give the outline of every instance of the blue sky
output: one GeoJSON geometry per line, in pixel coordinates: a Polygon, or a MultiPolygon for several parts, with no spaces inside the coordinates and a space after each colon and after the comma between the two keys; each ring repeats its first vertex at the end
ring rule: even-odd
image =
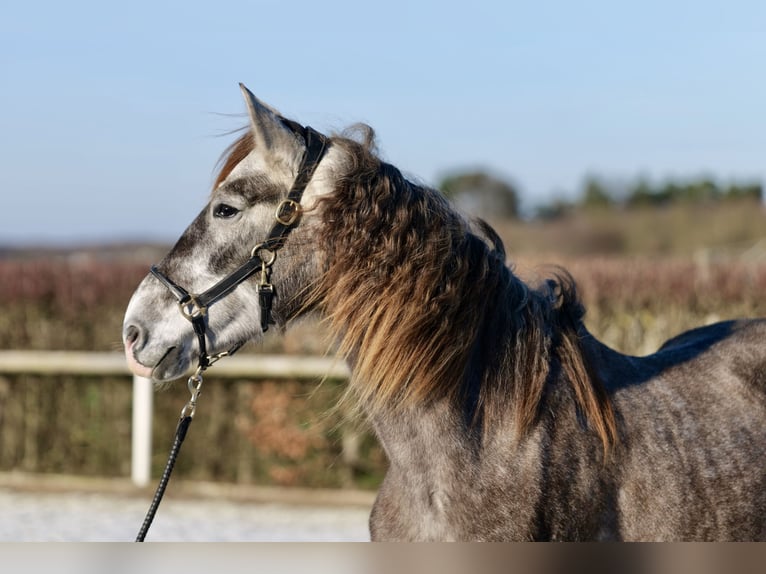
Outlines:
{"type": "Polygon", "coordinates": [[[98,242],[175,239],[206,202],[217,158],[232,138],[222,134],[244,124],[238,81],[289,117],[329,132],[362,120],[376,128],[382,155],[410,175],[434,185],[444,174],[465,168],[484,167],[515,182],[527,207],[578,191],[585,174],[595,173],[614,179],[714,176],[724,181],[766,179],[766,3],[759,0],[700,1],[456,2],[380,1],[231,1],[29,2],[6,4],[0,22],[0,244],[98,242]]]}

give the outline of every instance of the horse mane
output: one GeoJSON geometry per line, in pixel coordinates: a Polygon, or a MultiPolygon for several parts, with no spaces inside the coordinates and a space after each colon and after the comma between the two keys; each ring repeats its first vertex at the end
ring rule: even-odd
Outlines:
{"type": "MultiPolygon", "coordinates": [[[[441,193],[406,180],[397,168],[380,160],[374,153],[374,131],[362,125],[362,141],[335,135],[330,144],[344,149],[349,162],[332,192],[319,202],[323,221],[315,244],[324,246],[323,274],[311,288],[306,307],[320,306],[337,340],[340,353],[354,362],[352,381],[347,392],[370,412],[406,408],[445,398],[471,407],[470,419],[481,420],[486,429],[513,412],[518,436],[526,435],[537,422],[551,373],[558,373],[569,382],[579,411],[603,443],[605,452],[617,439],[615,416],[605,389],[581,351],[584,312],[573,278],[562,268],[537,291],[520,280],[506,264],[503,242],[489,225],[479,220],[472,225],[454,210],[441,193]]],[[[214,188],[252,151],[255,142],[248,130],[224,152],[214,188]]]]}
{"type": "Polygon", "coordinates": [[[368,411],[407,407],[444,398],[472,406],[471,419],[481,418],[485,427],[514,411],[517,431],[523,437],[537,421],[554,360],[561,374],[570,382],[579,411],[607,448],[616,440],[616,425],[613,411],[605,389],[583,355],[580,340],[584,312],[572,277],[562,269],[539,290],[532,290],[506,266],[503,242],[489,225],[481,221],[473,225],[455,211],[441,193],[406,180],[397,168],[378,159],[373,151],[374,134],[369,127],[363,144],[344,137],[333,137],[331,145],[343,147],[350,162],[331,193],[320,201],[324,222],[317,240],[327,254],[323,273],[313,292],[339,342],[340,352],[354,361],[354,376],[349,390],[368,411]]]}

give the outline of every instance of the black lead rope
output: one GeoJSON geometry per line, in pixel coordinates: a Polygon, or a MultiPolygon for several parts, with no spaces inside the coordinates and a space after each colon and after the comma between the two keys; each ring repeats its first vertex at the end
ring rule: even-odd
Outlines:
{"type": "Polygon", "coordinates": [[[137,536],[135,542],[143,542],[156,514],[160,503],[163,497],[182,444],[192,420],[192,416],[187,416],[180,419],[177,428],[173,444],[166,465],[146,516],[137,536]]]}
{"type": "Polygon", "coordinates": [[[181,411],[181,415],[176,430],[173,442],[166,465],[159,482],[153,498],[142,525],[136,538],[135,542],[143,542],[159,507],[177,459],[179,452],[195,413],[197,400],[201,391],[202,379],[202,373],[208,366],[229,353],[227,352],[210,357],[206,355],[200,355],[199,365],[196,371],[188,380],[188,387],[191,393],[191,398],[181,411]]]}

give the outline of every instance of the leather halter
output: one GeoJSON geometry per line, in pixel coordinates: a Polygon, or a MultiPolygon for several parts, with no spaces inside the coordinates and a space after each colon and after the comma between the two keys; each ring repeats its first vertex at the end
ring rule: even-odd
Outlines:
{"type": "Polygon", "coordinates": [[[307,148],[297,176],[285,199],[280,202],[275,214],[275,221],[266,239],[252,248],[250,258],[236,269],[206,290],[198,294],[192,294],[165,275],[154,265],[150,268],[151,273],[170,291],[177,300],[182,314],[191,322],[199,343],[199,368],[204,369],[221,356],[231,354],[238,349],[239,345],[219,355],[211,357],[207,354],[206,341],[206,323],[205,318],[209,306],[231,293],[237,286],[259,271],[261,275],[258,287],[262,330],[267,332],[269,324],[274,324],[271,315],[271,305],[275,293],[273,285],[269,281],[270,270],[276,260],[278,251],[284,246],[287,237],[293,228],[297,226],[302,212],[300,202],[303,194],[326,150],[327,138],[310,127],[302,127],[292,122],[286,121],[287,126],[304,139],[307,148]]]}

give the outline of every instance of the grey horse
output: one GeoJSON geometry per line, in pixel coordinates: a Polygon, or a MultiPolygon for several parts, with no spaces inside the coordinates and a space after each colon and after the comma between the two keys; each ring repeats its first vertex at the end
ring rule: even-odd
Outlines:
{"type": "Polygon", "coordinates": [[[639,358],[620,354],[595,339],[586,329],[575,283],[563,269],[536,287],[525,284],[508,268],[503,244],[488,224],[460,215],[439,192],[411,182],[376,156],[372,130],[364,128],[357,137],[326,137],[282,116],[243,87],[251,125],[227,151],[209,202],[150,276],[139,285],[126,310],[123,333],[126,357],[134,373],[165,382],[183,376],[203,352],[216,354],[260,338],[271,322],[281,328],[299,316],[313,313],[325,318],[352,373],[346,394],[369,420],[391,463],[369,519],[372,540],[761,540],[766,534],[766,322],[759,320],[730,321],[692,330],[666,342],[656,354],[639,358]],[[186,318],[161,276],[197,295],[229,276],[245,262],[251,262],[247,277],[209,299],[186,299],[186,318]],[[307,172],[308,137],[321,138],[321,152],[307,172]],[[186,319],[195,314],[205,334],[201,339],[186,319]]]}

